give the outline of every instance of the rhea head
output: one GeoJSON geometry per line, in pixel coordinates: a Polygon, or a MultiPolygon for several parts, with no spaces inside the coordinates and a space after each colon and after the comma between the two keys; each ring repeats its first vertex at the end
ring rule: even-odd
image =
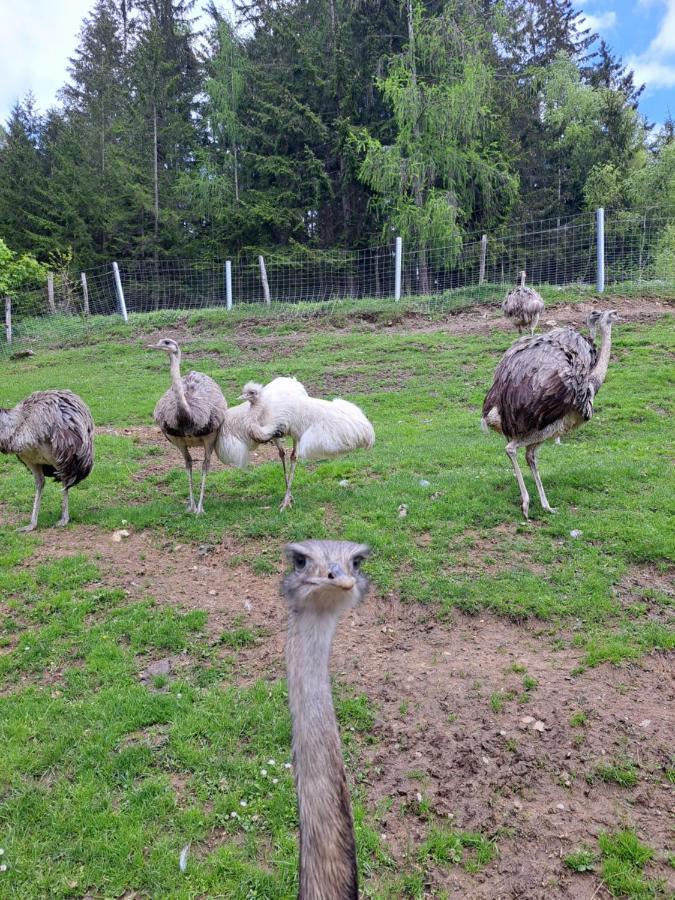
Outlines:
{"type": "Polygon", "coordinates": [[[587,323],[591,339],[595,342],[598,327],[605,327],[614,323],[621,321],[615,309],[602,311],[594,310],[588,314],[587,323]]]}
{"type": "Polygon", "coordinates": [[[259,400],[262,389],[262,385],[251,381],[245,384],[243,388],[242,393],[237,399],[244,401],[247,401],[253,405],[259,400]]]}
{"type": "Polygon", "coordinates": [[[360,603],[368,589],[368,581],[361,573],[360,566],[370,554],[368,545],[342,541],[307,540],[288,544],[285,549],[285,555],[292,568],[283,578],[282,589],[292,612],[299,613],[314,611],[318,612],[339,613],[360,603]]]}
{"type": "Polygon", "coordinates": [[[155,344],[148,345],[149,350],[150,349],[162,350],[170,355],[180,357],[180,349],[177,342],[169,338],[162,338],[155,344]]]}

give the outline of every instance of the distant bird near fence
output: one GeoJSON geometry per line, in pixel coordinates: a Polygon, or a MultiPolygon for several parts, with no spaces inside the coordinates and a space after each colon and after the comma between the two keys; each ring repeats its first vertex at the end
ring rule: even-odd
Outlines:
{"type": "Polygon", "coordinates": [[[0,409],[0,453],[15,454],[34,475],[36,490],[30,524],[19,530],[29,532],[36,528],[46,476],[62,483],[62,508],[58,526],[65,526],[69,521],[68,490],[89,476],[92,469],[94,456],[93,440],[94,424],[89,409],[80,397],[68,390],[47,390],[33,393],[12,409],[0,409]]]}
{"type": "Polygon", "coordinates": [[[525,285],[526,271],[520,271],[519,284],[508,292],[502,304],[502,311],[505,317],[511,321],[517,327],[520,334],[528,328],[533,335],[540,317],[544,310],[544,303],[539,293],[532,288],[525,285]]]}
{"type": "Polygon", "coordinates": [[[555,512],[548,502],[537,466],[537,453],[543,441],[560,436],[576,428],[592,417],[594,398],[606,377],[610,355],[612,323],[619,321],[616,311],[610,310],[592,315],[592,322],[600,329],[601,341],[599,352],[593,342],[571,327],[558,328],[542,335],[521,338],[505,353],[496,370],[493,383],[484,401],[482,425],[486,431],[489,427],[507,437],[506,453],[511,461],[521,494],[521,507],[524,517],[528,517],[530,500],[517,459],[517,449],[526,446],[526,460],[532,472],[542,507],[546,511],[555,512]]]}

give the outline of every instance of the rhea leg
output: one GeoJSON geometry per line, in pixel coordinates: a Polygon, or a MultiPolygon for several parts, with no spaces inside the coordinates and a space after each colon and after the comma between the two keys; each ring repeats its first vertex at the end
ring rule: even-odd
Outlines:
{"type": "Polygon", "coordinates": [[[27,464],[34,476],[36,489],[30,524],[17,530],[20,532],[30,532],[36,529],[41,503],[41,498],[45,482],[43,471],[41,466],[27,464]]]}
{"type": "Polygon", "coordinates": [[[193,490],[192,461],[188,448],[184,446],[180,446],[181,453],[183,454],[186,469],[188,477],[189,490],[188,512],[193,512],[197,510],[194,502],[193,490]]]}
{"type": "Polygon", "coordinates": [[[296,451],[297,444],[294,438],[290,458],[290,469],[288,475],[286,487],[286,494],[279,510],[283,510],[293,505],[293,499],[291,490],[294,477],[297,458],[296,451]]]}
{"type": "Polygon", "coordinates": [[[195,512],[198,516],[204,512],[203,507],[203,501],[206,479],[210,466],[210,458],[214,448],[215,442],[215,438],[214,440],[204,444],[204,458],[202,468],[202,474],[199,499],[195,512]]]}
{"type": "Polygon", "coordinates": [[[526,460],[532,472],[537,489],[540,501],[543,509],[549,512],[553,513],[557,510],[551,507],[547,499],[541,479],[538,471],[537,460],[537,453],[541,443],[529,445],[526,450],[526,460]]]}
{"type": "Polygon", "coordinates": [[[516,441],[511,441],[506,446],[505,450],[511,461],[521,494],[521,509],[525,518],[528,519],[529,503],[529,496],[517,459],[517,452],[518,446],[516,441]]]}
{"type": "Polygon", "coordinates": [[[62,491],[62,503],[61,516],[56,525],[56,527],[61,527],[67,525],[69,521],[69,511],[68,488],[64,487],[62,491]]]}
{"type": "Polygon", "coordinates": [[[273,442],[277,449],[283,469],[286,489],[288,490],[288,475],[286,463],[286,452],[283,446],[278,439],[273,442]]]}

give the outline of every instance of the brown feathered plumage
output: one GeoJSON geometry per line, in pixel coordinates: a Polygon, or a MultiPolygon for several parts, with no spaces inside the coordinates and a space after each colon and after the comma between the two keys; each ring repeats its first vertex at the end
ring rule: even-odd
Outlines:
{"type": "Polygon", "coordinates": [[[589,340],[571,327],[555,329],[543,335],[521,338],[506,351],[496,370],[493,384],[484,401],[483,415],[486,420],[491,410],[497,409],[500,422],[500,431],[510,439],[541,431],[570,413],[577,412],[583,420],[591,419],[594,390],[590,385],[590,374],[597,360],[597,350],[589,340]]]}
{"type": "Polygon", "coordinates": [[[94,424],[90,411],[80,397],[68,390],[48,390],[33,393],[14,408],[0,411],[0,452],[17,456],[33,473],[36,483],[36,493],[31,521],[24,531],[36,528],[45,476],[51,477],[63,484],[62,514],[58,524],[65,525],[69,521],[68,504],[68,490],[88,476],[93,466],[93,436],[94,424]]]}
{"type": "Polygon", "coordinates": [[[180,349],[175,341],[165,338],[150,348],[162,350],[169,355],[172,386],[159,400],[154,411],[154,419],[164,434],[182,453],[188,474],[189,488],[188,509],[200,515],[203,511],[203,500],[206,476],[210,465],[210,457],[215,445],[217,434],[224,421],[227,405],[221,390],[214,380],[204,374],[192,371],[182,378],[180,374],[180,349]],[[202,445],[204,453],[199,501],[194,503],[192,477],[192,460],[188,448],[202,445]]]}
{"type": "Polygon", "coordinates": [[[544,310],[544,302],[540,295],[532,288],[525,286],[526,273],[521,271],[519,284],[508,292],[502,303],[502,313],[518,328],[519,333],[528,328],[532,335],[544,310]]]}
{"type": "Polygon", "coordinates": [[[541,444],[549,438],[556,438],[577,427],[592,417],[594,398],[606,376],[611,350],[611,326],[618,318],[613,310],[591,316],[593,324],[599,323],[601,342],[599,352],[592,342],[571,327],[555,329],[543,335],[521,338],[505,353],[496,370],[493,383],[484,401],[482,425],[502,433],[508,440],[506,451],[512,463],[521,494],[521,507],[526,518],[529,510],[529,497],[517,460],[518,447],[526,447],[526,459],[532,471],[542,507],[553,512],[547,500],[538,470],[536,454],[541,444]]]}

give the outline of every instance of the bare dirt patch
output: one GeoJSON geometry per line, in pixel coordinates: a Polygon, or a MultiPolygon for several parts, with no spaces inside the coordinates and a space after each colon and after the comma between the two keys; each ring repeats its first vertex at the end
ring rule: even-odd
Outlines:
{"type": "MultiPolygon", "coordinates": [[[[530,898],[534,900],[588,897],[598,885],[595,879],[570,873],[561,858],[584,843],[595,847],[598,833],[631,824],[658,853],[648,873],[666,879],[672,874],[663,861],[668,838],[669,790],[663,774],[669,764],[670,726],[666,711],[674,696],[673,673],[666,656],[657,652],[621,669],[605,665],[573,677],[581,656],[576,650],[554,650],[548,637],[533,624],[515,625],[490,616],[468,617],[458,613],[439,624],[426,606],[400,603],[395,595],[372,596],[341,625],[336,641],[332,668],[341,682],[368,696],[377,709],[374,744],[361,746],[360,759],[370,809],[391,798],[392,806],[378,815],[378,826],[398,867],[409,863],[426,835],[425,804],[451,827],[480,831],[497,840],[500,855],[482,873],[470,875],[457,866],[432,868],[428,892],[446,891],[451,898],[530,898]],[[587,779],[601,763],[628,760],[635,765],[640,780],[634,789],[587,779]],[[569,719],[577,712],[586,713],[586,724],[574,725],[569,719]],[[490,700],[494,693],[504,699],[498,711],[490,700]],[[525,674],[537,682],[526,690],[522,682],[525,674]]],[[[233,622],[242,623],[262,636],[237,652],[223,646],[222,655],[236,655],[234,676],[239,683],[284,677],[283,652],[286,612],[278,591],[278,575],[259,577],[239,560],[249,548],[227,537],[215,546],[181,545],[138,532],[116,545],[109,534],[88,526],[62,532],[44,531],[41,558],[85,551],[95,556],[106,582],[123,588],[131,599],[149,596],[180,609],[205,609],[208,614],[207,632],[214,644],[233,622]]],[[[262,548],[273,560],[280,548],[262,548]]]]}

